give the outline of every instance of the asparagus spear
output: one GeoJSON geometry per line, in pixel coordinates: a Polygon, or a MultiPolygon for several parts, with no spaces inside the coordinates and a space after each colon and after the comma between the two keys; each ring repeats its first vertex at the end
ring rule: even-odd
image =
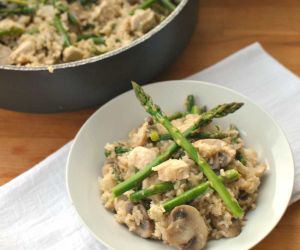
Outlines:
{"type": "Polygon", "coordinates": [[[92,4],[97,2],[97,0],[79,0],[81,5],[85,6],[88,5],[92,4]]]}
{"type": "Polygon", "coordinates": [[[71,24],[76,25],[78,26],[79,24],[79,22],[76,16],[70,12],[67,12],[68,18],[68,20],[71,24]]]}
{"type": "Polygon", "coordinates": [[[146,189],[140,190],[130,195],[130,200],[133,202],[138,202],[141,200],[153,195],[163,193],[167,191],[172,190],[174,187],[172,183],[170,182],[163,182],[161,183],[160,183],[153,185],[146,189]]]}
{"type": "MultiPolygon", "coordinates": [[[[132,149],[120,146],[118,146],[114,148],[114,150],[117,155],[121,155],[130,151],[132,149]]],[[[111,153],[111,151],[105,150],[104,154],[107,158],[111,153]]]]}
{"type": "MultiPolygon", "coordinates": [[[[188,138],[193,139],[223,139],[230,136],[228,135],[230,134],[222,132],[218,131],[219,132],[211,132],[213,133],[205,132],[196,132],[191,134],[188,138]]],[[[150,139],[153,141],[159,141],[170,140],[173,138],[168,134],[166,134],[158,135],[158,138],[154,138],[157,140],[153,140],[150,133],[150,139]]]]}
{"type": "Polygon", "coordinates": [[[160,0],[160,1],[164,7],[165,7],[171,11],[171,12],[175,10],[176,6],[177,5],[175,5],[169,0],[160,0]]]}
{"type": "Polygon", "coordinates": [[[29,4],[27,0],[7,0],[8,3],[12,3],[23,6],[28,6],[28,4],[29,4]]]}
{"type": "Polygon", "coordinates": [[[138,9],[148,9],[146,8],[152,7],[150,6],[159,0],[146,0],[142,2],[138,7],[138,9]]]}
{"type": "Polygon", "coordinates": [[[244,165],[248,164],[247,163],[247,161],[244,156],[241,152],[237,152],[236,159],[242,163],[244,165]]]}
{"type": "Polygon", "coordinates": [[[228,133],[226,133],[218,131],[219,132],[211,132],[213,133],[206,132],[202,132],[194,133],[188,138],[195,139],[223,139],[230,136],[228,133]]]}
{"type": "Polygon", "coordinates": [[[184,113],[180,112],[176,112],[174,113],[167,118],[170,120],[174,120],[180,118],[184,116],[184,113]]]}
{"type": "Polygon", "coordinates": [[[21,15],[29,15],[34,13],[35,11],[35,9],[34,8],[26,7],[20,7],[16,8],[1,8],[0,11],[0,15],[2,16],[15,15],[15,14],[19,15],[23,14],[21,15]]]}
{"type": "Polygon", "coordinates": [[[121,195],[125,192],[135,187],[151,174],[152,170],[152,168],[167,160],[178,148],[179,147],[175,144],[177,143],[172,143],[167,149],[156,158],[148,164],[142,169],[140,170],[135,174],[123,182],[113,187],[112,191],[113,193],[116,197],[121,195]]]}
{"type": "Polygon", "coordinates": [[[7,29],[0,29],[0,38],[6,37],[9,36],[18,36],[24,33],[24,30],[22,28],[18,27],[11,27],[7,29]]]}
{"type": "Polygon", "coordinates": [[[162,111],[159,106],[155,105],[149,95],[145,93],[141,86],[134,82],[132,82],[133,88],[137,97],[145,109],[155,120],[163,125],[167,129],[169,133],[177,144],[184,149],[195,162],[203,172],[207,178],[210,182],[212,187],[213,187],[222,199],[230,212],[237,218],[243,217],[244,213],[243,209],[239,205],[237,201],[229,192],[224,185],[219,179],[208,163],[200,156],[198,152],[194,147],[177,128],[174,127],[162,111]]]}
{"type": "Polygon", "coordinates": [[[158,1],[159,0],[146,0],[144,1],[137,6],[137,7],[130,11],[129,15],[133,15],[137,9],[146,9],[151,7],[154,3],[158,1]]]}
{"type": "Polygon", "coordinates": [[[98,35],[92,34],[81,34],[80,36],[79,34],[77,40],[79,41],[81,40],[92,39],[95,44],[103,44],[105,43],[105,39],[100,35],[96,36],[98,35]]]}
{"type": "Polygon", "coordinates": [[[186,104],[185,102],[187,112],[190,113],[192,112],[192,109],[195,103],[194,98],[194,96],[192,95],[188,95],[186,99],[186,104]]]}
{"type": "Polygon", "coordinates": [[[169,11],[173,11],[176,7],[175,5],[168,0],[146,0],[144,1],[135,9],[130,12],[130,15],[133,15],[136,9],[146,9],[152,7],[152,5],[156,3],[157,2],[159,2],[162,6],[163,7],[169,10],[169,11]]]}
{"type": "MultiPolygon", "coordinates": [[[[156,158],[148,164],[141,170],[137,172],[137,173],[126,180],[124,182],[120,183],[113,188],[112,191],[115,196],[119,196],[125,192],[135,187],[139,183],[141,182],[151,174],[152,168],[163,162],[171,157],[171,155],[177,151],[179,147],[176,143],[172,143],[167,149],[156,158]]],[[[202,126],[205,126],[211,122],[215,118],[220,118],[234,112],[243,105],[240,103],[230,103],[228,104],[219,105],[211,110],[205,113],[188,129],[183,133],[184,136],[188,136],[196,129],[202,126]]]]}
{"type": "Polygon", "coordinates": [[[61,21],[61,19],[57,16],[55,16],[53,22],[54,20],[54,25],[58,32],[62,35],[64,42],[64,46],[68,47],[72,45],[71,44],[70,38],[68,34],[61,21]]]}
{"type": "Polygon", "coordinates": [[[201,114],[201,110],[199,106],[195,105],[193,105],[191,109],[191,113],[194,114],[201,114]]]}
{"type": "Polygon", "coordinates": [[[130,149],[128,148],[124,148],[126,147],[117,146],[119,147],[115,147],[115,153],[118,155],[120,155],[130,151],[130,149]]]}
{"type": "MultiPolygon", "coordinates": [[[[174,198],[169,200],[164,203],[163,202],[163,207],[167,212],[171,211],[174,207],[184,204],[193,200],[199,196],[205,193],[210,187],[210,183],[211,182],[207,181],[203,183],[202,183],[187,191],[174,198]]],[[[219,179],[223,182],[232,182],[236,180],[240,177],[240,174],[234,169],[229,170],[225,171],[224,176],[218,176],[219,179]]]]}

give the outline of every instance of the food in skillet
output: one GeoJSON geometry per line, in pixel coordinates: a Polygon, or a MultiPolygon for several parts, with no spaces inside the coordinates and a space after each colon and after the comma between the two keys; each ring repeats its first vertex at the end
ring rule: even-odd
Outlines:
{"type": "Polygon", "coordinates": [[[168,0],[1,0],[0,5],[0,65],[8,64],[29,66],[50,65],[66,62],[74,61],[99,55],[118,48],[125,46],[146,33],[165,19],[176,7],[178,1],[168,0]]]}
{"type": "Polygon", "coordinates": [[[208,240],[238,236],[245,222],[244,216],[247,211],[256,207],[256,200],[261,179],[266,169],[266,165],[258,162],[257,156],[254,150],[246,148],[237,128],[233,126],[224,129],[212,124],[213,118],[220,118],[236,111],[241,107],[243,103],[231,103],[219,105],[209,110],[204,107],[197,106],[192,95],[188,96],[186,103],[186,112],[179,112],[167,117],[164,113],[143,90],[139,85],[132,83],[137,97],[145,109],[150,115],[140,127],[131,131],[128,140],[110,143],[105,146],[106,159],[102,171],[102,175],[99,179],[102,200],[105,207],[114,213],[116,221],[127,226],[129,230],[144,238],[150,238],[162,241],[179,249],[203,249],[206,245],[208,240]]]}

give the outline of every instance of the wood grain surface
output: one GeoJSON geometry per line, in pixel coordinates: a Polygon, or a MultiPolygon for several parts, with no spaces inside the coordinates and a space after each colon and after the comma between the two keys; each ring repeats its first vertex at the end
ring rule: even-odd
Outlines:
{"type": "MultiPolygon", "coordinates": [[[[188,46],[175,63],[162,73],[156,80],[181,79],[210,65],[255,41],[259,41],[265,49],[290,70],[300,75],[300,62],[299,58],[300,50],[300,0],[295,0],[200,0],[198,25],[188,46]]],[[[94,111],[93,109],[67,113],[53,114],[30,114],[13,112],[0,109],[0,185],[4,184],[30,168],[73,138],[80,127],[94,111]]],[[[253,249],[257,250],[267,249],[278,250],[293,250],[300,249],[300,202],[289,207],[277,227],[259,244],[253,249]]]]}

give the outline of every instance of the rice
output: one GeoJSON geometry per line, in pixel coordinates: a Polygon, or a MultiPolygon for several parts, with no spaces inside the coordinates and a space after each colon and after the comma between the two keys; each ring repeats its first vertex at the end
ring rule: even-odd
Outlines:
{"type": "Polygon", "coordinates": [[[50,65],[59,63],[75,61],[99,55],[125,46],[142,36],[161,22],[172,12],[166,8],[162,8],[159,4],[155,3],[147,8],[138,8],[143,1],[139,0],[132,1],[128,0],[98,0],[70,1],[64,0],[54,1],[46,0],[37,2],[33,0],[28,0],[25,7],[14,3],[4,1],[1,5],[0,26],[0,65],[8,64],[29,66],[50,65]],[[20,14],[13,12],[22,10],[20,14]],[[22,11],[23,9],[30,10],[30,12],[22,11]]]}
{"type": "MultiPolygon", "coordinates": [[[[170,145],[170,141],[156,142],[152,142],[149,138],[150,133],[155,129],[161,134],[166,132],[159,125],[150,123],[146,120],[140,127],[130,132],[128,140],[124,142],[116,142],[111,144],[107,144],[105,148],[112,151],[110,155],[106,158],[105,167],[109,163],[113,162],[120,170],[117,177],[113,170],[106,171],[101,182],[101,198],[106,207],[111,208],[112,200],[114,205],[113,211],[116,213],[116,219],[119,223],[127,225],[130,231],[134,231],[138,234],[137,229],[143,220],[149,222],[151,226],[151,231],[148,238],[159,240],[171,245],[169,237],[166,233],[169,229],[172,218],[170,212],[166,212],[162,206],[164,202],[179,195],[193,187],[207,180],[196,164],[190,158],[185,152],[175,153],[170,160],[154,168],[152,174],[142,182],[142,189],[150,187],[155,184],[163,181],[172,181],[174,189],[161,194],[157,194],[149,197],[144,201],[137,203],[132,203],[129,199],[129,195],[125,195],[115,198],[111,192],[112,186],[116,184],[119,179],[126,179],[134,174],[139,169],[143,169],[149,161],[140,161],[147,159],[147,152],[154,151],[158,153],[166,149],[166,145],[170,145]],[[125,152],[121,156],[116,154],[114,149],[120,145],[131,148],[129,152],[125,152]],[[188,169],[188,175],[182,174],[172,172],[172,165],[174,169],[188,169]],[[129,157],[138,148],[142,148],[134,160],[129,157]],[[162,179],[160,171],[165,168],[165,164],[169,166],[162,179]],[[146,215],[140,211],[140,206],[145,207],[146,215]],[[116,205],[121,202],[122,206],[116,205]]],[[[199,152],[208,162],[212,162],[212,166],[219,167],[213,170],[219,175],[224,176],[227,170],[234,169],[238,171],[240,175],[239,179],[230,183],[226,183],[226,186],[229,191],[238,201],[241,207],[246,211],[255,209],[258,192],[262,177],[266,169],[266,165],[259,162],[256,152],[253,149],[245,148],[244,143],[236,128],[231,127],[226,130],[218,128],[209,124],[207,127],[202,128],[202,131],[213,133],[220,131],[224,132],[227,136],[222,139],[206,139],[194,140],[193,144],[199,147],[199,152]],[[221,163],[216,165],[213,161],[219,152],[226,153],[225,159],[221,163]]],[[[245,218],[235,219],[227,209],[220,197],[211,188],[205,193],[188,204],[196,209],[202,217],[207,228],[209,239],[216,239],[234,237],[240,233],[245,223],[245,218]]],[[[179,118],[172,123],[178,127],[188,127],[192,123],[191,118],[179,118]]]]}

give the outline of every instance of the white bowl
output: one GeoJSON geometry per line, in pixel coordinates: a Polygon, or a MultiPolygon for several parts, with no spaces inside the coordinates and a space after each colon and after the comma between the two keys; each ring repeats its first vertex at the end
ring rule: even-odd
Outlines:
{"type": "MultiPolygon", "coordinates": [[[[247,222],[240,235],[234,238],[209,241],[207,249],[240,250],[251,248],[264,238],[277,224],[287,207],[292,191],[294,176],[294,168],[292,155],[286,138],[276,122],[262,109],[247,98],[236,92],[218,85],[195,81],[185,80],[181,81],[171,81],[147,85],[145,89],[166,112],[173,112],[183,109],[184,100],[189,93],[196,96],[199,103],[204,104],[211,108],[218,104],[235,101],[240,101],[245,103],[241,110],[229,116],[215,121],[222,125],[234,124],[239,128],[247,146],[255,149],[258,153],[260,159],[268,165],[268,170],[259,191],[259,196],[256,209],[246,214],[247,222]]],[[[67,166],[67,185],[70,198],[83,222],[94,236],[106,246],[115,249],[129,250],[136,249],[142,250],[159,249],[173,249],[157,241],[145,240],[128,231],[126,227],[118,224],[114,219],[113,214],[107,211],[102,204],[100,199],[97,179],[100,174],[104,156],[104,144],[126,138],[129,131],[142,123],[147,114],[135,97],[133,91],[129,91],[115,98],[103,106],[90,117],[77,134],[69,155],[67,166]]]]}

